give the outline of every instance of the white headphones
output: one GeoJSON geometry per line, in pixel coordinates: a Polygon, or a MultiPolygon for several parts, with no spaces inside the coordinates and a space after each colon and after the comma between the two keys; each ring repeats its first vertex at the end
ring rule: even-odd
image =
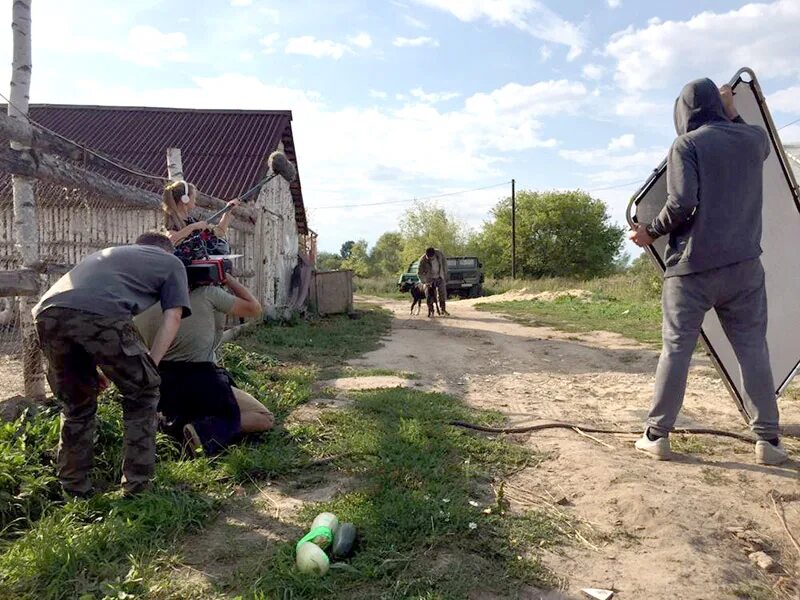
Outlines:
{"type": "Polygon", "coordinates": [[[184,193],[181,197],[181,201],[183,204],[187,204],[190,202],[189,189],[188,184],[185,180],[180,182],[183,184],[184,189],[184,193]]]}

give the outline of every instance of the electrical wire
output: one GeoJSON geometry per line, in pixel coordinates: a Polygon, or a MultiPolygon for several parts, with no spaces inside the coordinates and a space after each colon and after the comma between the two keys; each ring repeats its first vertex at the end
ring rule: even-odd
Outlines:
{"type": "Polygon", "coordinates": [[[368,203],[345,205],[331,205],[319,207],[313,207],[314,210],[352,208],[378,206],[410,202],[435,199],[460,195],[472,192],[496,188],[510,184],[511,180],[499,183],[480,187],[457,191],[421,197],[408,198],[400,200],[387,201],[368,203]]]}

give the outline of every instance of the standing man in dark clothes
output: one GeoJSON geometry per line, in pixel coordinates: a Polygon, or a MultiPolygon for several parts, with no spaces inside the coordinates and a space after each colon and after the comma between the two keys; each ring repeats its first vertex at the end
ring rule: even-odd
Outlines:
{"type": "Polygon", "coordinates": [[[446,309],[446,302],[447,298],[446,285],[448,277],[447,264],[446,257],[442,251],[429,246],[419,260],[418,272],[418,276],[426,288],[426,296],[431,293],[436,300],[437,298],[442,314],[449,315],[446,309]]]}
{"type": "Polygon", "coordinates": [[[771,150],[765,130],[745,123],[734,109],[731,87],[718,88],[710,79],[699,79],[686,85],[677,99],[674,112],[677,137],[669,152],[667,166],[667,204],[650,224],[637,224],[630,237],[638,246],[647,246],[660,236],[669,235],[662,300],[663,312],[663,348],[656,374],[655,394],[644,434],[636,443],[636,448],[664,461],[670,457],[669,435],[683,403],[690,362],[706,312],[714,308],[741,365],[745,406],[751,418],[751,427],[757,438],[755,453],[758,464],[776,465],[787,461],[787,452],[779,441],[779,416],[766,338],[767,322],[767,303],[764,272],[761,262],[763,164],[771,150]]]}
{"type": "Polygon", "coordinates": [[[108,248],[88,256],[54,284],[44,295],[32,311],[43,352],[48,362],[48,381],[53,392],[63,406],[58,454],[58,475],[64,491],[70,495],[84,497],[94,492],[88,476],[92,466],[97,398],[100,388],[98,366],[121,392],[124,425],[123,490],[128,495],[147,488],[154,473],[155,457],[156,412],[160,380],[157,365],[174,339],[182,317],[191,314],[186,268],[173,253],[174,247],[167,237],[157,233],[147,233],[138,238],[135,245],[108,248]],[[149,353],[133,323],[132,317],[159,301],[165,311],[155,340],[149,353]]]}

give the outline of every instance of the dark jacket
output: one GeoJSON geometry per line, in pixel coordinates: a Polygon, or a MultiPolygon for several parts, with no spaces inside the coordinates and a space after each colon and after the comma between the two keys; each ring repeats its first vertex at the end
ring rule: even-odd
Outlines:
{"type": "MultiPolygon", "coordinates": [[[[423,254],[419,261],[418,274],[420,280],[424,283],[430,283],[432,280],[432,260],[425,254],[423,254]]],[[[436,248],[434,256],[439,260],[444,281],[446,284],[448,278],[447,263],[446,258],[443,252],[437,249],[436,248]]]]}
{"type": "Polygon", "coordinates": [[[759,257],[761,253],[763,163],[769,155],[770,147],[768,137],[762,128],[749,125],[738,117],[734,123],[726,117],[719,92],[715,84],[709,79],[700,79],[685,85],[675,104],[674,115],[677,137],[670,150],[667,161],[667,202],[648,229],[657,236],[670,235],[665,257],[667,277],[697,273],[759,257]]]}

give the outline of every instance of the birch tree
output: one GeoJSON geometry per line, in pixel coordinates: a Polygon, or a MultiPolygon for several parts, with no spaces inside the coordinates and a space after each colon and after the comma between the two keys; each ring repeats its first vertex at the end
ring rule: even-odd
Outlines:
{"type": "MultiPolygon", "coordinates": [[[[30,126],[27,120],[32,67],[31,50],[31,0],[14,0],[12,6],[13,57],[8,115],[30,131],[30,126]]],[[[23,268],[35,268],[39,262],[39,248],[38,229],[34,191],[34,179],[26,176],[12,175],[15,243],[23,268]]],[[[22,330],[22,352],[25,395],[32,398],[44,398],[44,379],[41,356],[31,313],[31,309],[36,301],[35,297],[21,297],[20,302],[20,323],[22,330]]],[[[10,143],[13,150],[23,152],[31,149],[23,142],[12,139],[10,143]]]]}

